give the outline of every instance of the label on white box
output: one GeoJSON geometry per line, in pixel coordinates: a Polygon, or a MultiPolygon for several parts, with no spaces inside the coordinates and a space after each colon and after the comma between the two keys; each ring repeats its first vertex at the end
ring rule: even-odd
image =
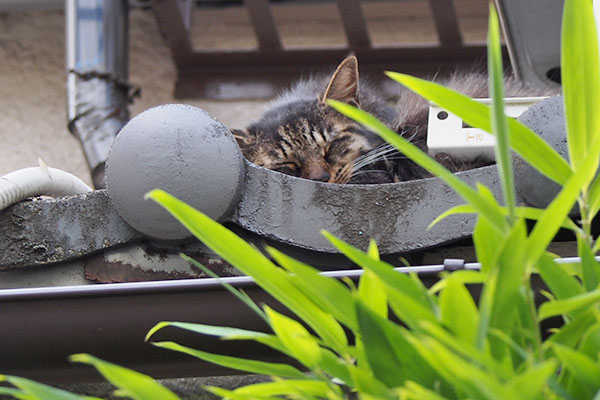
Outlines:
{"type": "MultiPolygon", "coordinates": [[[[456,159],[465,161],[479,158],[487,160],[494,160],[494,149],[496,140],[494,136],[480,129],[471,127],[465,124],[462,119],[430,102],[428,125],[427,144],[429,153],[432,157],[439,153],[445,153],[456,159]]],[[[505,98],[505,112],[507,116],[515,118],[519,116],[534,103],[547,97],[524,97],[520,98],[505,98]]],[[[485,104],[491,104],[491,99],[475,99],[485,104]]]]}

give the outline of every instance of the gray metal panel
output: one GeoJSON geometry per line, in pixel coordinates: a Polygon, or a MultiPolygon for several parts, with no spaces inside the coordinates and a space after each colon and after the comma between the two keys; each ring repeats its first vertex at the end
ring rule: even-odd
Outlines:
{"type": "Polygon", "coordinates": [[[514,71],[523,80],[538,86],[555,85],[547,76],[549,71],[560,66],[560,32],[563,0],[496,0],[497,7],[499,12],[514,71]]]}

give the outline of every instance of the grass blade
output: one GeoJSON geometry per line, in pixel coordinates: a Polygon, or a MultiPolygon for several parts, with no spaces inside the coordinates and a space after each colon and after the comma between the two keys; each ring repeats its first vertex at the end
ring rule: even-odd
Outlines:
{"type": "Polygon", "coordinates": [[[321,275],[312,267],[290,257],[272,247],[267,247],[266,250],[280,266],[293,273],[292,282],[298,286],[298,288],[311,297],[311,299],[325,311],[330,313],[339,321],[354,330],[358,327],[353,304],[354,300],[348,288],[338,280],[321,275]]]}
{"type": "Polygon", "coordinates": [[[236,297],[246,305],[264,320],[268,323],[268,319],[266,315],[254,301],[243,291],[237,289],[225,281],[211,270],[194,259],[180,252],[180,257],[195,266],[214,279],[218,280],[221,285],[233,295],[236,297]]]}
{"type": "Polygon", "coordinates": [[[585,385],[594,393],[598,391],[600,384],[600,367],[596,361],[588,357],[583,353],[555,343],[552,348],[559,360],[565,365],[567,369],[571,370],[575,379],[585,385]]]}
{"type": "Polygon", "coordinates": [[[600,117],[598,111],[600,107],[600,66],[598,58],[598,40],[595,23],[592,2],[588,0],[574,0],[565,2],[563,12],[561,43],[561,77],[565,108],[565,116],[570,160],[574,170],[581,168],[594,143],[600,139],[600,117]]]}
{"type": "Polygon", "coordinates": [[[82,396],[60,389],[56,388],[25,378],[7,375],[0,375],[0,382],[8,382],[19,389],[15,389],[6,387],[0,387],[0,394],[9,395],[19,399],[28,400],[87,400],[98,399],[94,397],[82,396]]]}
{"type": "Polygon", "coordinates": [[[582,280],[586,290],[591,291],[597,289],[600,282],[600,264],[595,260],[595,256],[590,247],[587,241],[586,241],[579,235],[577,239],[578,249],[578,253],[581,258],[582,276],[582,280]]]}
{"type": "Polygon", "coordinates": [[[498,18],[494,5],[490,2],[489,9],[489,22],[487,46],[490,96],[492,100],[492,132],[496,137],[495,156],[497,165],[505,203],[508,210],[509,220],[514,223],[516,216],[516,202],[511,158],[510,153],[510,145],[506,119],[504,109],[503,74],[502,59],[500,43],[500,32],[498,18]]]}
{"type": "Polygon", "coordinates": [[[553,316],[562,315],[566,315],[582,309],[584,309],[600,301],[600,290],[596,290],[589,292],[563,300],[550,301],[542,304],[539,309],[538,316],[540,321],[553,316]]]}
{"type": "Polygon", "coordinates": [[[145,400],[158,398],[168,400],[175,400],[180,398],[168,389],[157,382],[151,377],[115,364],[110,363],[95,357],[88,354],[75,354],[69,357],[71,361],[85,363],[94,366],[107,380],[120,389],[121,392],[136,400],[145,400]]]}
{"type": "MultiPolygon", "coordinates": [[[[365,270],[359,281],[358,292],[360,300],[374,312],[383,318],[387,318],[388,314],[388,306],[387,297],[384,284],[380,280],[372,271],[365,270]]],[[[378,261],[380,260],[378,250],[375,241],[371,239],[367,254],[372,258],[378,261]]]]}
{"type": "Polygon", "coordinates": [[[447,282],[445,289],[440,293],[440,311],[443,324],[459,338],[470,344],[475,344],[477,329],[479,321],[479,315],[477,307],[472,297],[467,289],[460,281],[449,276],[446,280],[447,282]]]}
{"type": "Polygon", "coordinates": [[[574,205],[582,188],[586,187],[593,178],[597,169],[598,159],[600,152],[600,140],[592,145],[589,154],[579,170],[571,176],[558,194],[547,208],[535,226],[528,240],[528,254],[527,265],[534,265],[544,252],[548,245],[554,237],[562,224],[563,224],[574,205]]]}
{"type": "Polygon", "coordinates": [[[556,264],[553,258],[546,252],[538,261],[537,268],[544,282],[549,288],[556,298],[558,300],[564,300],[585,293],[585,291],[577,279],[565,271],[562,265],[556,264]]]}
{"type": "Polygon", "coordinates": [[[319,347],[318,340],[310,334],[304,326],[295,320],[281,314],[266,306],[265,307],[266,312],[271,322],[271,325],[275,333],[294,358],[310,369],[314,369],[319,364],[321,355],[319,347]]]}
{"type": "Polygon", "coordinates": [[[271,375],[299,379],[304,378],[304,374],[297,369],[287,364],[273,363],[215,354],[202,351],[183,346],[173,342],[153,342],[154,346],[184,353],[208,362],[232,369],[251,373],[271,375]]]}
{"type": "Polygon", "coordinates": [[[329,314],[323,311],[293,284],[285,271],[275,265],[265,256],[261,252],[226,228],[204,214],[162,190],[156,189],[145,195],[162,206],[176,218],[193,234],[226,261],[247,275],[252,276],[261,287],[302,319],[329,345],[338,350],[342,351],[346,348],[347,339],[345,333],[337,321],[329,314]]]}
{"type": "Polygon", "coordinates": [[[384,328],[379,324],[379,319],[375,318],[371,309],[361,301],[356,301],[356,311],[358,319],[360,336],[364,344],[364,347],[368,362],[376,378],[383,382],[390,387],[399,386],[403,383],[406,378],[404,371],[402,360],[397,358],[391,343],[389,343],[384,328]]]}
{"type": "Polygon", "coordinates": [[[338,239],[334,236],[323,230],[323,235],[342,253],[359,266],[376,274],[386,286],[388,298],[394,311],[405,323],[414,328],[418,328],[418,321],[425,319],[433,321],[437,321],[435,301],[425,288],[421,283],[404,274],[394,271],[390,265],[376,260],[350,245],[338,239]]]}

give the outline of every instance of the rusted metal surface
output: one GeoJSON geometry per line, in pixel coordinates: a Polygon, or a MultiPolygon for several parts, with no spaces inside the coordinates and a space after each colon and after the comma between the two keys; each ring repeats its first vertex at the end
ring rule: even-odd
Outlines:
{"type": "Polygon", "coordinates": [[[106,191],[95,191],[88,194],[55,199],[36,198],[30,201],[22,202],[0,212],[0,270],[28,267],[66,261],[89,255],[96,252],[137,241],[143,237],[125,223],[110,204],[106,191]]]}
{"type": "Polygon", "coordinates": [[[188,255],[221,277],[238,276],[242,274],[198,242],[180,244],[156,242],[145,242],[135,246],[129,246],[125,248],[112,250],[86,258],[84,262],[84,272],[87,279],[97,283],[109,283],[147,281],[199,278],[208,278],[206,274],[182,258],[180,252],[188,255]]]}

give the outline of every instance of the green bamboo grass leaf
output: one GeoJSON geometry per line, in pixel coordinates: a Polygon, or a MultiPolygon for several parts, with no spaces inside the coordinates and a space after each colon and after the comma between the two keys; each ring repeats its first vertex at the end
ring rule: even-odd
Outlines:
{"type": "MultiPolygon", "coordinates": [[[[403,74],[392,72],[386,72],[387,76],[452,113],[462,118],[465,123],[491,133],[490,107],[436,83],[403,74]]],[[[560,184],[564,184],[572,173],[570,166],[557,152],[534,132],[514,118],[507,118],[511,146],[521,156],[543,174],[560,184]]]]}
{"type": "Polygon", "coordinates": [[[582,338],[581,343],[579,347],[579,351],[586,355],[591,359],[597,362],[599,361],[600,351],[600,323],[594,323],[585,333],[582,338]]]}
{"type": "Polygon", "coordinates": [[[438,293],[439,292],[446,287],[448,279],[450,278],[462,283],[463,284],[482,284],[485,280],[485,275],[479,271],[471,270],[458,270],[454,271],[450,274],[445,275],[442,279],[437,282],[428,290],[430,294],[438,293]]]}
{"type": "Polygon", "coordinates": [[[221,398],[231,400],[279,400],[279,397],[267,396],[260,396],[256,394],[250,395],[236,393],[235,391],[213,386],[204,386],[203,389],[221,398]]]}
{"type": "Polygon", "coordinates": [[[265,338],[273,335],[271,335],[261,332],[247,330],[243,329],[209,325],[193,323],[164,321],[157,324],[149,330],[144,340],[147,341],[158,331],[167,327],[173,327],[197,333],[213,336],[217,336],[226,339],[235,339],[240,337],[249,338],[265,338]]]}
{"type": "Polygon", "coordinates": [[[581,352],[572,349],[555,343],[552,348],[557,357],[573,374],[572,376],[580,383],[586,385],[588,389],[594,393],[598,391],[600,387],[600,367],[598,363],[581,352]]]}
{"type": "Polygon", "coordinates": [[[519,394],[521,400],[530,400],[539,399],[548,380],[556,371],[557,367],[557,363],[553,360],[547,360],[539,364],[534,365],[527,369],[525,371],[508,382],[508,385],[512,391],[519,394]]]}
{"type": "Polygon", "coordinates": [[[547,252],[540,257],[537,265],[537,269],[544,282],[549,288],[557,300],[562,300],[583,294],[585,291],[579,281],[570,274],[565,271],[562,265],[557,264],[552,257],[547,252]]]}
{"type": "Polygon", "coordinates": [[[546,302],[541,305],[539,309],[538,316],[540,321],[553,316],[562,315],[566,315],[586,308],[600,301],[600,290],[596,289],[596,290],[566,299],[546,302]]]}
{"type": "Polygon", "coordinates": [[[200,359],[208,362],[232,369],[251,373],[277,376],[298,379],[302,379],[306,377],[301,371],[287,364],[273,363],[215,354],[202,351],[183,346],[174,342],[153,342],[152,345],[162,348],[180,352],[200,359]]]}
{"type": "MultiPolygon", "coordinates": [[[[452,215],[461,214],[473,214],[478,213],[476,209],[469,204],[454,206],[437,217],[431,222],[427,228],[429,230],[444,219],[452,215]]],[[[544,213],[545,210],[531,207],[517,207],[515,211],[518,218],[522,218],[530,220],[540,220],[544,213]]],[[[581,232],[581,228],[576,225],[571,218],[567,216],[565,220],[560,227],[566,229],[568,229],[574,232],[581,232]]],[[[502,211],[503,215],[508,215],[507,207],[502,207],[502,211]]]]}
{"type": "Polygon", "coordinates": [[[391,391],[385,384],[377,379],[373,374],[371,370],[359,367],[360,366],[354,366],[351,370],[352,378],[355,383],[355,387],[361,395],[361,399],[370,400],[396,400],[391,391]]]}
{"type": "Polygon", "coordinates": [[[136,400],[145,400],[158,398],[168,400],[175,400],[180,398],[165,387],[161,385],[149,376],[103,360],[87,354],[74,354],[69,357],[70,361],[88,364],[93,366],[110,382],[128,396],[136,400]]]}
{"type": "Polygon", "coordinates": [[[382,123],[370,114],[364,111],[345,103],[332,100],[328,100],[328,104],[341,113],[355,120],[376,133],[389,143],[396,147],[400,151],[422,167],[440,178],[477,209],[485,218],[489,219],[492,225],[498,230],[502,232],[507,229],[506,221],[499,211],[497,205],[484,198],[472,188],[422,151],[382,123]]]}
{"type": "Polygon", "coordinates": [[[504,332],[498,329],[492,328],[489,331],[489,335],[494,337],[498,339],[502,342],[507,345],[507,347],[515,353],[522,361],[526,361],[529,355],[526,351],[509,336],[504,332]]]}
{"type": "Polygon", "coordinates": [[[442,323],[451,331],[455,333],[459,338],[471,344],[475,343],[476,334],[479,321],[479,315],[477,307],[471,295],[464,285],[457,279],[453,279],[452,276],[446,279],[447,283],[445,288],[440,294],[440,311],[442,323]]]}
{"type": "Polygon", "coordinates": [[[405,384],[404,388],[401,389],[400,393],[402,397],[400,398],[405,398],[408,400],[412,399],[417,400],[446,400],[447,398],[442,396],[431,390],[415,382],[410,381],[405,384]]]}
{"type": "Polygon", "coordinates": [[[458,356],[469,360],[473,364],[502,380],[508,380],[512,375],[512,370],[507,368],[493,358],[487,349],[481,350],[471,344],[461,340],[457,340],[455,336],[439,325],[433,324],[425,321],[421,324],[424,332],[444,346],[450,351],[454,353],[458,356]]]}
{"type": "Polygon", "coordinates": [[[40,399],[39,397],[27,394],[24,392],[20,390],[12,388],[6,387],[0,387],[0,395],[4,395],[11,396],[11,398],[14,398],[22,400],[36,400],[40,399]]]}
{"type": "MultiPolygon", "coordinates": [[[[494,293],[494,297],[491,317],[490,322],[490,326],[504,330],[509,329],[512,323],[510,316],[520,308],[518,303],[523,300],[518,294],[522,288],[522,283],[526,277],[526,266],[525,262],[526,254],[526,240],[527,231],[525,223],[522,219],[516,222],[510,234],[502,244],[497,261],[498,275],[497,284],[494,293]]],[[[484,291],[487,289],[484,284],[484,291]]]]}
{"type": "Polygon", "coordinates": [[[595,177],[595,178],[590,186],[589,192],[589,196],[588,201],[589,201],[590,217],[591,218],[595,217],[600,210],[600,175],[595,177]]]}
{"type": "Polygon", "coordinates": [[[500,41],[500,31],[497,13],[494,5],[490,2],[489,11],[489,22],[487,46],[489,78],[490,82],[489,87],[492,100],[491,114],[492,120],[492,132],[496,137],[495,156],[505,204],[508,210],[509,220],[513,223],[516,219],[516,202],[511,158],[510,151],[510,144],[507,123],[504,108],[503,74],[502,59],[500,41]]]}
{"type": "Polygon", "coordinates": [[[320,365],[319,365],[322,370],[331,376],[336,378],[350,387],[354,387],[354,384],[347,363],[346,365],[347,360],[341,359],[338,355],[327,349],[321,347],[320,365]]]}
{"type": "Polygon", "coordinates": [[[407,363],[398,358],[392,345],[388,340],[385,329],[380,323],[379,319],[375,318],[372,309],[361,301],[356,301],[356,312],[358,319],[360,336],[363,342],[368,362],[375,376],[389,387],[400,386],[406,378],[402,365],[407,363]]]}
{"type": "Polygon", "coordinates": [[[460,390],[463,394],[459,393],[456,397],[463,398],[473,398],[495,400],[514,398],[518,398],[518,394],[513,392],[496,379],[497,377],[484,371],[477,365],[472,364],[470,360],[462,358],[451,351],[444,345],[429,337],[409,338],[412,343],[436,371],[456,388],[460,390]]]}
{"type": "MultiPolygon", "coordinates": [[[[476,245],[478,259],[482,264],[482,270],[487,276],[482,292],[479,310],[480,316],[476,339],[476,346],[482,350],[487,341],[489,328],[497,328],[501,330],[510,329],[521,300],[516,294],[520,291],[526,268],[524,263],[526,244],[526,231],[524,221],[520,220],[514,225],[509,235],[504,237],[492,231],[487,225],[487,221],[479,219],[474,231],[473,238],[476,245]]],[[[501,357],[505,347],[498,340],[493,339],[497,345],[492,347],[493,352],[496,357],[501,357]]]]}
{"type": "Polygon", "coordinates": [[[225,340],[252,340],[265,345],[290,356],[290,354],[285,347],[276,336],[260,332],[246,330],[242,329],[208,325],[191,323],[162,321],[155,325],[146,335],[145,341],[149,341],[154,334],[165,327],[173,327],[190,331],[196,333],[219,337],[225,340]]]}
{"type": "MultiPolygon", "coordinates": [[[[359,281],[358,292],[360,300],[374,312],[383,318],[387,318],[388,314],[388,308],[387,297],[384,284],[380,280],[372,271],[365,270],[359,281]]],[[[367,253],[368,255],[375,260],[380,261],[379,254],[375,241],[371,239],[367,253]]]]}
{"type": "MultiPolygon", "coordinates": [[[[431,386],[435,385],[444,387],[448,386],[440,378],[440,377],[428,364],[406,338],[413,335],[408,329],[402,327],[386,318],[381,317],[364,304],[361,303],[361,335],[364,334],[363,330],[370,330],[367,334],[370,337],[364,341],[368,342],[381,340],[381,343],[377,343],[378,351],[381,347],[386,348],[392,353],[386,355],[392,360],[396,360],[394,368],[398,370],[397,373],[404,377],[404,379],[417,382],[424,385],[431,386]]],[[[368,356],[377,361],[377,355],[366,344],[366,351],[371,352],[368,356]]],[[[401,385],[398,381],[394,386],[401,385]]]]}
{"type": "Polygon", "coordinates": [[[271,326],[277,336],[293,356],[297,360],[310,369],[314,369],[319,364],[321,355],[317,339],[311,335],[307,329],[303,325],[296,321],[275,311],[266,305],[265,310],[271,323],[271,326]]]}
{"type": "Polygon", "coordinates": [[[331,387],[326,382],[311,380],[278,380],[280,381],[273,382],[259,383],[238,388],[233,391],[234,394],[249,396],[282,396],[288,394],[300,393],[305,396],[312,396],[324,398],[327,398],[332,391],[331,387]]]}
{"type": "Polygon", "coordinates": [[[292,277],[292,281],[302,292],[306,294],[318,305],[325,311],[331,313],[333,317],[354,331],[357,327],[357,323],[353,303],[354,300],[348,288],[342,283],[336,279],[330,278],[322,275],[312,267],[292,258],[272,247],[266,247],[268,254],[281,266],[295,275],[292,277]]]}
{"type": "Polygon", "coordinates": [[[438,216],[428,225],[426,229],[429,230],[432,228],[444,219],[452,215],[461,214],[471,214],[477,212],[476,208],[470,205],[467,204],[463,205],[458,205],[451,208],[444,212],[438,216]]]}
{"type": "Polygon", "coordinates": [[[226,228],[204,214],[162,190],[155,189],[145,196],[152,199],[162,206],[183,224],[188,230],[225,260],[247,275],[252,276],[261,287],[287,307],[313,328],[318,335],[329,345],[339,350],[344,350],[347,340],[345,333],[337,321],[329,314],[324,312],[294,285],[285,271],[275,265],[259,251],[226,228]]]}
{"type": "Polygon", "coordinates": [[[0,375],[0,382],[8,382],[17,388],[0,387],[0,394],[4,394],[16,397],[16,398],[26,400],[86,400],[99,399],[95,397],[83,396],[79,395],[60,389],[49,386],[26,378],[7,375],[0,375]]]}
{"type": "Polygon", "coordinates": [[[544,351],[548,351],[554,343],[557,343],[572,348],[579,344],[580,339],[589,328],[597,322],[597,319],[593,310],[588,309],[584,312],[578,314],[570,320],[568,324],[565,324],[553,333],[544,343],[542,347],[544,351]]]}
{"type": "Polygon", "coordinates": [[[559,193],[549,205],[535,226],[528,240],[528,256],[526,265],[534,265],[544,252],[548,245],[554,237],[562,224],[565,220],[573,207],[582,189],[588,186],[588,185],[593,178],[597,169],[598,159],[600,152],[600,140],[593,143],[585,160],[581,165],[577,172],[572,175],[559,193]]]}
{"type": "Polygon", "coordinates": [[[268,323],[266,315],[260,308],[244,291],[236,289],[231,285],[225,281],[211,270],[194,259],[180,252],[180,257],[191,264],[202,270],[206,274],[214,279],[218,280],[221,285],[233,295],[236,297],[246,305],[264,320],[268,323]]]}
{"type": "Polygon", "coordinates": [[[375,260],[352,246],[336,238],[332,235],[325,231],[321,232],[340,252],[365,270],[369,270],[376,274],[386,286],[387,290],[387,295],[394,312],[406,323],[412,327],[417,327],[418,320],[425,319],[433,321],[437,320],[436,314],[435,301],[428,293],[426,289],[419,281],[401,273],[396,272],[389,264],[375,260]]]}
{"type": "Polygon", "coordinates": [[[578,253],[581,258],[582,275],[582,279],[584,286],[587,291],[591,291],[597,289],[600,282],[600,264],[595,260],[595,256],[590,247],[588,242],[579,235],[577,239],[578,247],[578,253]]]}
{"type": "Polygon", "coordinates": [[[481,265],[481,271],[486,275],[490,269],[494,264],[498,253],[498,243],[501,243],[504,239],[503,235],[492,227],[488,220],[478,217],[473,231],[472,238],[474,243],[477,259],[481,265]]]}
{"type": "Polygon", "coordinates": [[[566,126],[570,159],[575,171],[583,166],[583,162],[591,150],[592,144],[600,139],[600,117],[598,113],[600,106],[600,66],[598,58],[598,42],[592,2],[585,0],[574,0],[565,2],[563,12],[561,43],[561,80],[564,97],[566,126]]]}

